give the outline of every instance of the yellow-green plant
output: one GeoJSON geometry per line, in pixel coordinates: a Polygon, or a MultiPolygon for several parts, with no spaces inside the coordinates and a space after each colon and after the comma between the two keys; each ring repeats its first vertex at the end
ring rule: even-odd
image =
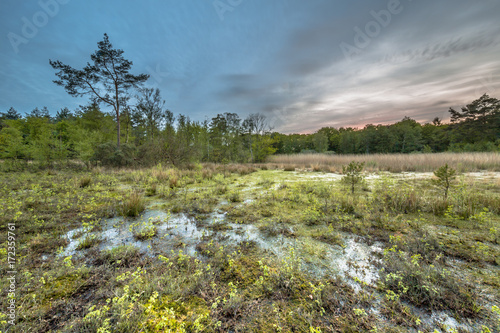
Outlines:
{"type": "Polygon", "coordinates": [[[444,198],[447,199],[449,190],[452,185],[452,184],[456,177],[456,170],[449,167],[447,163],[445,165],[441,167],[434,171],[434,176],[435,174],[436,179],[434,179],[434,183],[439,187],[443,189],[444,193],[443,194],[444,198]]]}
{"type": "Polygon", "coordinates": [[[352,161],[347,165],[342,166],[342,172],[344,175],[341,181],[351,187],[350,188],[353,195],[355,191],[355,186],[363,181],[364,177],[361,173],[364,167],[365,162],[358,162],[352,161]]]}

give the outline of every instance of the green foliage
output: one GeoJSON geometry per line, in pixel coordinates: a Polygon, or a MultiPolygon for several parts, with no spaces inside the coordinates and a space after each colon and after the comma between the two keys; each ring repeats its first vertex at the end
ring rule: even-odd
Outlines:
{"type": "Polygon", "coordinates": [[[497,98],[492,98],[485,93],[483,96],[464,107],[459,111],[450,108],[451,119],[454,131],[454,141],[469,143],[493,142],[499,138],[500,118],[500,102],[497,98]]]}
{"type": "Polygon", "coordinates": [[[129,228],[135,238],[139,240],[147,240],[153,238],[157,233],[157,228],[151,221],[147,222],[139,221],[139,222],[132,224],[131,224],[130,228],[129,228]]]}
{"type": "MultiPolygon", "coordinates": [[[[228,163],[241,162],[264,162],[273,154],[321,153],[330,154],[353,154],[439,152],[496,152],[500,150],[500,138],[497,131],[499,119],[498,100],[485,96],[475,101],[462,112],[456,113],[453,124],[442,124],[439,118],[428,124],[421,124],[407,117],[392,125],[367,125],[362,129],[325,127],[312,134],[289,134],[272,133],[265,116],[254,113],[243,120],[235,113],[218,114],[209,121],[199,122],[182,115],[174,117],[172,112],[165,109],[159,90],[144,89],[140,97],[140,103],[134,110],[124,104],[125,100],[120,101],[119,123],[124,129],[118,137],[125,143],[118,149],[111,149],[118,132],[117,123],[113,116],[100,110],[98,102],[93,102],[74,111],[74,115],[67,109],[60,110],[56,117],[51,117],[47,108],[35,109],[24,117],[19,116],[14,109],[0,115],[0,158],[7,160],[9,166],[22,167],[17,161],[35,161],[37,166],[60,166],[71,161],[82,161],[88,169],[99,162],[105,166],[152,166],[161,162],[181,166],[186,164],[204,162],[228,163]]],[[[307,166],[323,170],[322,166],[312,164],[307,166]]],[[[404,170],[414,170],[412,165],[404,165],[404,170]]],[[[104,42],[103,47],[111,47],[104,42]]],[[[387,171],[393,171],[391,167],[387,167],[387,171]]],[[[375,167],[368,164],[367,168],[375,167]]]]}
{"type": "Polygon", "coordinates": [[[14,126],[5,126],[0,131],[0,158],[7,159],[11,159],[16,160],[22,157],[25,152],[25,148],[23,145],[23,141],[22,132],[14,126]]]}
{"type": "Polygon", "coordinates": [[[132,62],[123,57],[124,50],[114,49],[106,32],[102,41],[98,42],[98,49],[91,57],[93,65],[89,63],[81,70],[76,69],[64,64],[60,60],[55,61],[49,60],[51,66],[57,71],[56,76],[60,79],[53,81],[58,85],[64,87],[68,94],[76,97],[88,95],[97,103],[102,103],[112,107],[115,112],[117,127],[117,147],[119,150],[121,137],[120,128],[120,121],[121,109],[126,107],[126,102],[128,99],[127,92],[132,88],[137,88],[150,77],[146,74],[134,75],[130,73],[132,62]]]}
{"type": "Polygon", "coordinates": [[[102,165],[107,166],[118,167],[129,166],[134,163],[135,147],[131,145],[127,144],[122,144],[118,149],[113,142],[107,142],[98,146],[94,153],[92,160],[100,161],[102,165]]]}
{"type": "MultiPolygon", "coordinates": [[[[18,331],[49,331],[53,326],[62,331],[89,332],[184,331],[191,332],[371,332],[432,332],[436,327],[444,331],[444,325],[429,317],[432,311],[441,311],[461,324],[498,331],[498,308],[490,302],[498,298],[498,208],[498,183],[489,179],[467,179],[448,198],[449,216],[434,214],[430,208],[442,196],[431,190],[427,180],[398,174],[387,175],[374,190],[358,198],[343,192],[339,184],[325,182],[333,175],[307,172],[290,173],[279,170],[251,172],[244,166],[203,164],[174,169],[163,164],[150,169],[96,169],[91,172],[59,171],[32,173],[4,173],[0,179],[0,221],[3,226],[16,223],[19,256],[16,297],[23,306],[23,319],[15,323],[18,331]],[[208,231],[200,237],[192,237],[183,224],[165,222],[152,218],[147,221],[128,219],[104,220],[130,191],[139,193],[157,183],[157,196],[148,200],[164,209],[175,204],[196,221],[191,222],[200,230],[208,231]],[[124,245],[101,251],[95,246],[100,238],[106,247],[117,242],[98,237],[101,228],[132,232],[135,239],[127,238],[124,245]],[[211,223],[207,214],[226,211],[226,221],[211,223]],[[193,209],[198,202],[208,203],[203,215],[193,209]],[[67,242],[82,244],[73,256],[63,253],[74,249],[67,242]],[[244,203],[224,202],[236,192],[244,203]],[[92,178],[91,186],[79,187],[79,179],[92,178]],[[68,231],[83,225],[84,229],[67,239],[68,231]],[[178,179],[177,187],[170,189],[167,182],[174,176],[178,179]],[[225,186],[227,191],[216,194],[216,186],[225,186]],[[476,212],[467,218],[461,211],[476,212]]],[[[5,315],[0,314],[0,330],[9,330],[5,315]]],[[[1,290],[8,290],[10,281],[3,279],[0,283],[1,290]]],[[[0,247],[0,255],[7,259],[7,245],[0,247]]]]}
{"type": "Polygon", "coordinates": [[[434,179],[434,183],[439,187],[443,189],[443,195],[445,199],[448,197],[448,193],[451,186],[456,177],[456,170],[453,169],[448,166],[448,164],[445,164],[445,165],[439,168],[435,171],[434,172],[436,179],[434,179]]]}
{"type": "Polygon", "coordinates": [[[356,185],[361,183],[364,179],[364,177],[361,173],[364,167],[365,162],[358,162],[352,161],[347,165],[343,166],[342,171],[343,175],[342,182],[350,187],[352,195],[354,194],[356,185]]]}
{"type": "MultiPolygon", "coordinates": [[[[391,236],[392,247],[384,249],[384,264],[385,268],[382,272],[379,288],[386,293],[386,299],[391,302],[399,303],[400,299],[408,301],[415,305],[420,307],[424,306],[433,310],[450,310],[464,317],[477,317],[481,309],[478,303],[479,298],[473,291],[473,286],[465,282],[459,281],[450,277],[450,272],[442,267],[435,259],[440,257],[438,249],[427,244],[428,247],[433,248],[433,252],[426,250],[422,253],[432,254],[426,258],[407,245],[406,241],[399,236],[391,236]]],[[[428,241],[416,239],[416,244],[428,241]]]]}

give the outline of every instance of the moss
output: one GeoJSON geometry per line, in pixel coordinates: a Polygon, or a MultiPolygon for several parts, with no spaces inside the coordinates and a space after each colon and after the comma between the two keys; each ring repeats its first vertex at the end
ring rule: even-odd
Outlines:
{"type": "Polygon", "coordinates": [[[138,248],[132,245],[121,245],[108,250],[104,250],[100,252],[101,260],[110,264],[115,265],[119,265],[128,266],[137,259],[138,256],[140,256],[140,252],[138,248]]]}
{"type": "Polygon", "coordinates": [[[44,300],[58,299],[62,299],[71,295],[84,285],[86,281],[86,276],[75,273],[70,274],[61,276],[50,282],[48,282],[43,286],[42,293],[44,300]]]}
{"type": "MultiPolygon", "coordinates": [[[[18,270],[26,273],[19,277],[19,299],[23,306],[24,322],[19,323],[19,330],[72,330],[79,331],[104,329],[106,318],[120,331],[135,331],[161,324],[162,317],[170,318],[172,327],[183,327],[188,331],[310,331],[367,332],[376,327],[381,331],[405,332],[411,329],[431,332],[433,327],[417,325],[411,305],[422,311],[442,310],[458,319],[467,317],[475,324],[496,327],[487,318],[495,318],[484,307],[484,299],[498,299],[498,225],[500,217],[496,211],[499,187],[490,180],[465,181],[463,189],[452,189],[447,202],[425,179],[408,180],[402,175],[386,175],[387,181],[366,180],[371,192],[356,192],[355,196],[346,194],[334,175],[304,172],[285,172],[272,165],[264,165],[265,170],[248,173],[242,166],[206,166],[189,170],[162,168],[130,170],[98,170],[89,174],[59,171],[57,175],[16,173],[0,178],[0,203],[4,213],[0,218],[2,228],[15,218],[18,227],[23,228],[18,240],[21,261],[18,270]],[[76,256],[71,260],[76,267],[85,263],[91,267],[91,273],[72,275],[73,269],[61,265],[54,251],[65,244],[63,233],[113,213],[130,191],[152,188],[156,184],[158,206],[199,217],[198,228],[211,228],[206,218],[217,209],[227,212],[226,221],[212,225],[213,232],[196,246],[199,256],[189,256],[171,248],[154,247],[166,260],[143,255],[136,248],[125,246],[101,252],[94,247],[87,250],[85,258],[76,256]],[[341,231],[362,235],[368,242],[381,241],[389,254],[380,254],[380,283],[375,287],[353,282],[360,289],[356,291],[344,279],[322,276],[313,270],[318,263],[323,263],[342,241],[341,231]],[[220,236],[231,227],[228,222],[252,224],[260,230],[262,239],[232,244],[220,236]],[[264,250],[256,244],[279,239],[296,244],[295,255],[264,250]],[[89,326],[83,319],[92,304],[102,309],[107,299],[111,299],[113,310],[89,326]],[[75,186],[75,181],[86,175],[92,177],[92,184],[82,188],[75,186]],[[129,286],[130,298],[124,298],[123,308],[114,303],[113,297],[123,297],[125,286],[129,286]],[[57,317],[61,311],[47,305],[63,304],[74,312],[57,317]],[[139,266],[144,271],[137,280],[133,275],[139,266]],[[40,253],[50,253],[49,260],[40,260],[40,253]],[[157,303],[150,302],[155,290],[158,294],[157,303]],[[385,317],[375,316],[372,307],[376,308],[385,317]],[[177,179],[174,189],[170,188],[170,178],[177,179]],[[123,309],[131,309],[128,316],[120,316],[123,309]],[[117,279],[124,274],[129,274],[125,281],[117,279]],[[230,199],[235,192],[240,201],[230,199]],[[145,312],[150,304],[153,312],[145,312]],[[131,186],[119,186],[127,181],[131,186]],[[45,285],[40,279],[45,276],[45,285]]],[[[186,245],[180,238],[172,247],[186,245]]],[[[0,281],[1,290],[7,290],[5,281],[0,281]]]]}

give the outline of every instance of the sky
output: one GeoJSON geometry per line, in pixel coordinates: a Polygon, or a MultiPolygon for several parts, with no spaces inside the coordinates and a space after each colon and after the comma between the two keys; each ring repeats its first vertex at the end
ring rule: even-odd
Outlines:
{"type": "Polygon", "coordinates": [[[500,0],[306,0],[103,0],[0,0],[0,113],[13,107],[22,114],[47,105],[52,115],[65,106],[72,110],[88,103],[89,97],[74,98],[52,82],[57,77],[48,60],[59,60],[79,70],[84,67],[106,32],[114,48],[123,49],[125,58],[133,62],[131,73],[151,75],[145,86],[160,89],[167,108],[175,114],[184,114],[197,121],[209,120],[219,113],[235,112],[243,119],[251,113],[263,113],[275,131],[286,133],[312,133],[324,126],[361,128],[367,124],[387,124],[397,122],[407,116],[423,123],[430,122],[436,117],[447,120],[449,107],[459,108],[486,94],[500,99],[500,0]]]}

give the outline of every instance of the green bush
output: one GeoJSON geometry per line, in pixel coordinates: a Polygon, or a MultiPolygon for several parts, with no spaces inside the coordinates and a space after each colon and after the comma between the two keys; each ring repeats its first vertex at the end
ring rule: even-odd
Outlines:
{"type": "Polygon", "coordinates": [[[101,162],[102,165],[107,166],[118,167],[129,166],[133,164],[136,151],[135,147],[131,145],[127,144],[121,144],[119,150],[116,146],[116,143],[112,142],[106,142],[106,143],[99,145],[94,152],[93,160],[101,162]]]}
{"type": "Polygon", "coordinates": [[[355,188],[356,185],[360,183],[364,180],[364,178],[361,174],[362,171],[364,167],[365,162],[357,162],[353,161],[349,163],[350,164],[342,167],[343,172],[344,176],[341,181],[351,187],[351,193],[354,194],[355,188]]]}
{"type": "Polygon", "coordinates": [[[434,172],[436,179],[434,179],[434,183],[439,187],[443,189],[444,191],[443,195],[445,199],[448,197],[448,193],[451,186],[456,177],[456,170],[453,169],[448,166],[448,164],[445,164],[445,165],[439,168],[435,171],[434,172]]]}

